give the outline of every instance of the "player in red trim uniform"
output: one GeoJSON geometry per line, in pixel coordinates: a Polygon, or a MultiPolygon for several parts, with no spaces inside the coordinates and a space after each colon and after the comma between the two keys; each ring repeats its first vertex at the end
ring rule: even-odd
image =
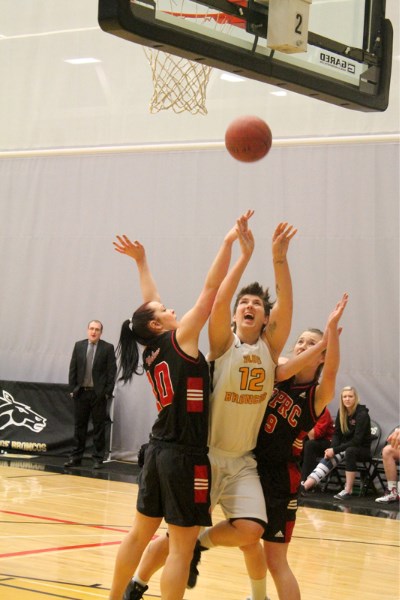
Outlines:
{"type": "Polygon", "coordinates": [[[339,333],[338,322],[345,308],[348,297],[345,293],[330,316],[324,333],[314,329],[304,331],[295,344],[292,358],[277,367],[275,389],[266,409],[265,418],[258,437],[256,452],[259,473],[265,497],[268,521],[263,537],[265,554],[268,568],[273,578],[280,600],[300,600],[300,590],[296,579],[288,564],[287,557],[288,545],[291,539],[296,517],[298,492],[301,478],[298,462],[301,454],[303,440],[334,396],[336,377],[339,365],[339,333]]]}
{"type": "MultiPolygon", "coordinates": [[[[235,334],[232,330],[232,318],[231,305],[233,296],[252,253],[250,245],[245,250],[241,242],[242,253],[220,286],[210,317],[209,330],[210,352],[208,359],[215,361],[210,413],[209,455],[212,468],[211,504],[213,508],[218,502],[227,518],[201,534],[193,558],[187,587],[192,588],[196,584],[201,546],[208,548],[215,545],[238,546],[244,553],[254,600],[266,600],[266,563],[260,540],[266,521],[266,512],[263,494],[253,453],[266,405],[273,389],[276,364],[289,334],[292,314],[292,291],[290,274],[286,256],[289,244],[297,230],[286,223],[280,223],[273,233],[272,250],[278,300],[272,306],[268,293],[257,283],[249,285],[237,294],[233,316],[235,334]]],[[[133,579],[144,591],[153,573],[163,565],[169,542],[165,536],[151,543],[133,579]]],[[[124,600],[138,600],[143,597],[139,590],[137,594],[124,595],[124,600]]]]}
{"type": "Polygon", "coordinates": [[[238,237],[243,248],[254,237],[246,224],[253,213],[249,210],[228,233],[209,271],[201,293],[194,306],[178,321],[173,309],[168,309],[161,303],[158,291],[148,266],[144,248],[139,242],[132,242],[125,236],[117,236],[118,242],[114,242],[115,249],[122,254],[128,255],[136,261],[144,304],[134,312],[132,318],[123,322],[118,349],[120,379],[126,382],[135,374],[141,374],[144,370],[139,364],[140,346],[144,346],[143,365],[155,395],[159,411],[145,456],[143,469],[140,476],[136,515],[132,527],[120,546],[116,560],[109,600],[121,600],[130,579],[138,565],[142,554],[164,518],[168,525],[169,539],[169,552],[160,582],[162,600],[181,600],[184,595],[195,543],[201,526],[211,524],[209,495],[210,469],[207,455],[209,380],[207,364],[198,347],[200,333],[208,318],[218,289],[229,268],[233,243],[238,237]]]}

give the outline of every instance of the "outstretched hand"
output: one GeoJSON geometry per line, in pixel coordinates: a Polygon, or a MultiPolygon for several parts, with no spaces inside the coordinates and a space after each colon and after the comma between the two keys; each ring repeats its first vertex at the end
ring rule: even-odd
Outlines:
{"type": "Polygon", "coordinates": [[[138,262],[144,259],[145,255],[145,250],[142,244],[141,245],[139,241],[131,242],[126,235],[121,236],[116,236],[119,243],[113,241],[114,249],[120,253],[129,256],[138,262]]]}
{"type": "Polygon", "coordinates": [[[248,220],[254,213],[254,211],[246,211],[248,212],[237,220],[236,229],[238,239],[241,249],[242,253],[245,257],[250,258],[253,252],[255,244],[253,235],[251,231],[248,226],[248,220]]]}
{"type": "Polygon", "coordinates": [[[238,223],[240,222],[243,230],[248,229],[248,223],[249,219],[253,216],[255,210],[249,210],[241,216],[236,222],[236,223],[232,228],[226,235],[225,240],[232,243],[239,237],[238,230],[238,223]]]}
{"type": "Polygon", "coordinates": [[[327,322],[322,340],[326,348],[328,341],[329,330],[330,331],[338,330],[337,331],[339,335],[342,333],[342,328],[338,327],[338,323],[343,313],[347,303],[349,297],[347,293],[344,293],[340,301],[336,305],[334,309],[329,316],[327,322]]]}
{"type": "Polygon", "coordinates": [[[337,328],[338,323],[343,313],[348,301],[349,297],[347,293],[344,293],[340,301],[336,305],[335,309],[331,313],[328,318],[327,329],[332,328],[337,328]]]}
{"type": "Polygon", "coordinates": [[[279,262],[285,260],[290,242],[291,240],[297,232],[297,229],[290,225],[286,222],[281,222],[276,228],[273,235],[272,242],[272,253],[274,261],[279,262]]]}

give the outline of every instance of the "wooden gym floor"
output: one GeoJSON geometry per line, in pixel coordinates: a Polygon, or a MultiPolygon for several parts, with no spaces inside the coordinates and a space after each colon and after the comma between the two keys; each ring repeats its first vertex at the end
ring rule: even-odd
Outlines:
{"type": "MultiPolygon", "coordinates": [[[[107,599],[118,546],[132,522],[137,489],[135,465],[108,464],[101,472],[92,472],[89,466],[67,472],[61,467],[65,459],[53,459],[52,464],[44,464],[43,459],[2,456],[0,460],[0,599],[5,600],[90,600],[107,599]]],[[[319,504],[315,495],[300,506],[289,556],[290,562],[300,584],[303,600],[375,600],[387,597],[400,599],[400,525],[398,505],[378,506],[371,497],[340,504],[331,501],[331,495],[324,494],[331,504],[319,504]]],[[[249,591],[243,560],[239,549],[217,548],[203,555],[197,587],[186,592],[185,600],[244,600],[249,591]]],[[[154,576],[144,600],[160,598],[158,576],[154,576]]],[[[270,577],[267,590],[271,600],[277,600],[275,588],[270,577]]],[[[214,521],[223,517],[220,511],[215,510],[214,521]]]]}

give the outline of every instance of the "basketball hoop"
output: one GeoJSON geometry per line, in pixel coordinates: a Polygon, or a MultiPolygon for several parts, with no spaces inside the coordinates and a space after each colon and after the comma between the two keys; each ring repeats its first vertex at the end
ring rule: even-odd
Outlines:
{"type": "MultiPolygon", "coordinates": [[[[150,103],[150,112],[155,113],[165,110],[171,109],[176,113],[189,112],[193,114],[207,115],[206,100],[207,87],[213,67],[204,64],[167,53],[156,49],[145,47],[144,51],[151,67],[153,84],[153,93],[150,103]]],[[[190,20],[195,23],[208,26],[218,31],[227,31],[233,24],[243,28],[244,21],[236,17],[232,17],[225,14],[216,12],[196,13],[188,13],[181,10],[177,11],[174,0],[170,0],[170,6],[171,10],[163,11],[166,16],[190,20]]],[[[181,0],[180,8],[182,9],[185,0],[181,0]]]]}
{"type": "Polygon", "coordinates": [[[193,114],[207,114],[206,101],[206,93],[212,67],[160,51],[148,48],[143,48],[152,69],[153,89],[153,94],[150,101],[150,112],[155,113],[165,110],[171,109],[176,113],[187,111],[193,114]]]}

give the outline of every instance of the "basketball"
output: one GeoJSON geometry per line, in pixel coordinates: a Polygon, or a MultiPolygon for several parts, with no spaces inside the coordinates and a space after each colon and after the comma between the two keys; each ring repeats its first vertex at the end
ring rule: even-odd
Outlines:
{"type": "Polygon", "coordinates": [[[270,149],[272,144],[272,136],[271,131],[267,123],[257,116],[241,116],[233,121],[228,127],[225,134],[225,146],[232,157],[241,162],[255,162],[266,156],[270,149]]]}

